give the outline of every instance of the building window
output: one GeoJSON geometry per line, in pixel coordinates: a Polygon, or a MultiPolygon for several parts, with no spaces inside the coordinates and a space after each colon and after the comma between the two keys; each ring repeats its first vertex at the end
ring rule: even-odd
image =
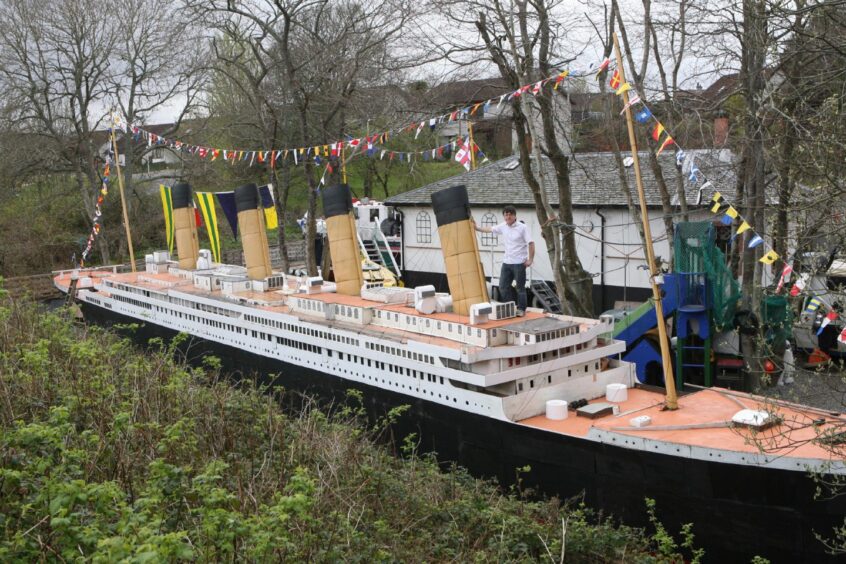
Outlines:
{"type": "MultiPolygon", "coordinates": [[[[487,233],[483,232],[481,238],[481,244],[484,246],[494,246],[498,245],[498,236],[493,233],[487,233]]],[[[497,223],[497,219],[495,215],[491,213],[487,213],[482,218],[481,223],[482,227],[494,227],[497,223]]]]}
{"type": "Polygon", "coordinates": [[[424,211],[418,213],[416,220],[416,239],[418,243],[432,243],[432,228],[430,214],[424,211]]]}

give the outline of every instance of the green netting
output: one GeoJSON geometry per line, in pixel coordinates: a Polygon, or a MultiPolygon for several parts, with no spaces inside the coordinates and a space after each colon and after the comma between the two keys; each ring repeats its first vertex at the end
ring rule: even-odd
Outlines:
{"type": "Polygon", "coordinates": [[[761,304],[761,318],[765,333],[768,343],[782,343],[790,338],[792,334],[792,315],[787,298],[784,296],[774,295],[764,297],[761,304]]]}
{"type": "Polygon", "coordinates": [[[681,273],[705,273],[712,293],[712,318],[717,331],[732,326],[737,303],[741,296],[739,284],[732,276],[722,252],[715,244],[715,231],[712,222],[682,222],[676,224],[674,244],[675,250],[675,271],[681,273]]]}

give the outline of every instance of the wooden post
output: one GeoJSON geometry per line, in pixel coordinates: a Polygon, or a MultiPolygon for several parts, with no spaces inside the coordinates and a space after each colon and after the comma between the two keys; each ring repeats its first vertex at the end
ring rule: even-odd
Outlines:
{"type": "Polygon", "coordinates": [[[474,139],[473,135],[472,122],[468,120],[468,128],[469,146],[471,162],[471,170],[476,170],[476,162],[474,146],[474,139]]]}
{"type": "MultiPolygon", "coordinates": [[[[666,393],[665,402],[665,408],[671,410],[678,410],[678,402],[667,332],[664,317],[661,293],[657,283],[656,278],[659,274],[655,259],[650,226],[638,156],[636,138],[629,99],[628,91],[622,93],[626,116],[629,138],[642,219],[647,258],[657,323],[662,360],[666,393]]],[[[626,83],[625,73],[617,36],[615,32],[612,36],[621,85],[626,83]]]]}
{"type": "Polygon", "coordinates": [[[136,272],[135,258],[126,202],[125,199],[124,186],[119,163],[119,155],[115,132],[115,124],[113,119],[111,131],[111,137],[114,154],[114,164],[118,179],[120,197],[121,201],[124,225],[128,244],[132,273],[136,272]]]}

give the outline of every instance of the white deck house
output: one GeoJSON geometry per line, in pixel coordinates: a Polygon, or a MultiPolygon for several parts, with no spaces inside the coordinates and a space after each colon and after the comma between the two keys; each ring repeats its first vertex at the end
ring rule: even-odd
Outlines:
{"type": "MultiPolygon", "coordinates": [[[[578,250],[581,264],[594,278],[594,301],[597,312],[611,308],[617,301],[642,301],[651,295],[645,253],[640,240],[638,228],[627,209],[616,165],[612,153],[583,153],[574,155],[571,164],[571,179],[578,250]]],[[[489,226],[502,222],[502,207],[510,203],[518,208],[518,219],[530,226],[536,245],[535,263],[528,273],[530,279],[553,281],[551,264],[541,232],[531,193],[523,178],[517,156],[512,156],[467,173],[433,183],[388,199],[385,203],[400,210],[404,215],[403,236],[404,270],[409,284],[430,283],[446,289],[441,247],[431,206],[431,194],[439,189],[458,184],[466,184],[474,218],[479,225],[489,226]]],[[[726,151],[696,151],[696,164],[728,201],[734,201],[734,180],[730,153],[726,151]]],[[[669,262],[670,256],[656,181],[642,153],[641,164],[656,255],[669,262]]],[[[503,252],[501,243],[494,234],[477,233],[485,274],[496,284],[498,278],[503,252]]],[[[710,186],[700,193],[698,186],[686,180],[685,188],[692,221],[712,219],[719,225],[719,218],[711,214],[707,205],[713,193],[710,186]]],[[[683,174],[675,165],[675,157],[671,154],[659,158],[669,189],[674,190],[677,176],[683,174]]],[[[558,197],[551,166],[547,160],[545,170],[549,202],[557,208],[558,197]]],[[[636,201],[634,171],[627,168],[626,172],[636,201]]],[[[726,228],[717,232],[725,236],[730,231],[726,228]]]]}

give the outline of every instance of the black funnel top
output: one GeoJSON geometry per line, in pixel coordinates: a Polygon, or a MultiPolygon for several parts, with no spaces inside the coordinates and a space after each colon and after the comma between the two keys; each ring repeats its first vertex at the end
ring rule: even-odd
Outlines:
{"type": "Polygon", "coordinates": [[[434,192],[431,196],[432,203],[438,227],[464,220],[470,219],[469,199],[465,185],[457,185],[434,192]]]}
{"type": "Polygon", "coordinates": [[[256,183],[249,183],[235,188],[234,195],[237,213],[244,211],[256,209],[260,207],[260,197],[256,183]]]}
{"type": "Polygon", "coordinates": [[[344,184],[338,184],[323,190],[323,202],[324,216],[327,218],[339,215],[347,214],[353,207],[351,193],[348,185],[344,184]]]}
{"type": "Polygon", "coordinates": [[[193,206],[192,205],[192,192],[190,184],[183,182],[178,182],[173,185],[171,189],[171,197],[173,209],[179,209],[193,206]]]}

